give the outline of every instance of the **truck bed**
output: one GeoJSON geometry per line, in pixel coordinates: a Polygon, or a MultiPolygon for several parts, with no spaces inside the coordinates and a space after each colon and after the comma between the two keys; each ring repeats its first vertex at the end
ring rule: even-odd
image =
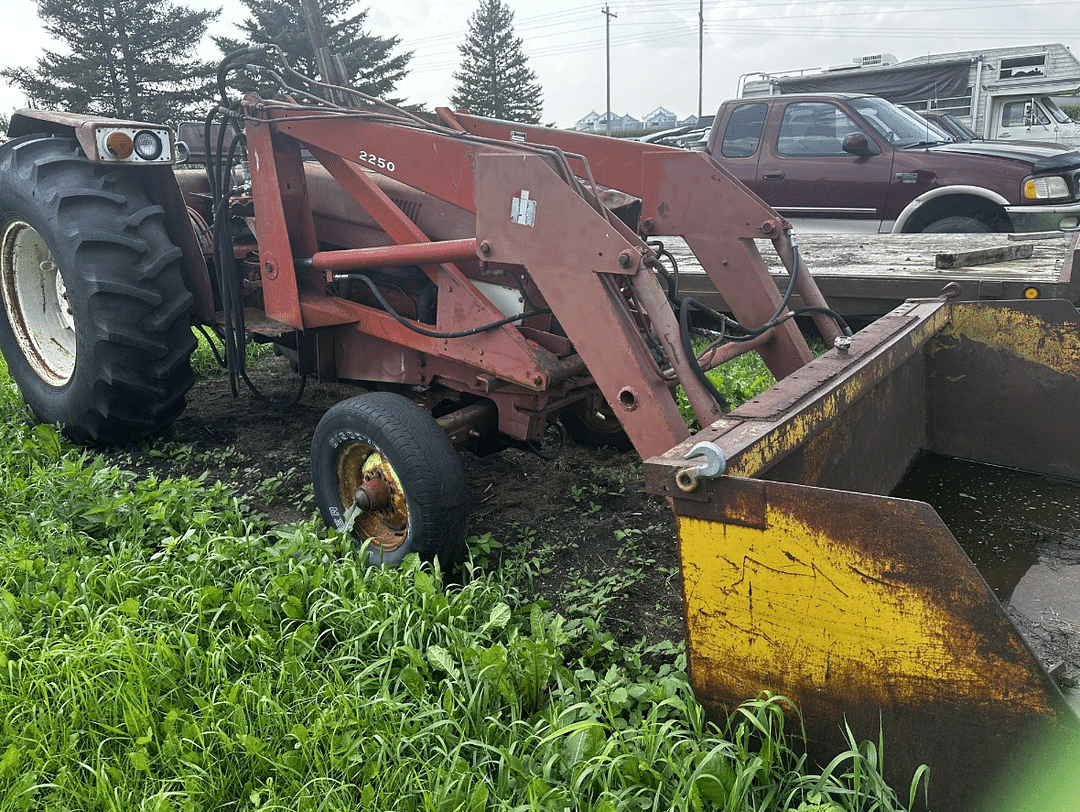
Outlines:
{"type": "MultiPolygon", "coordinates": [[[[875,317],[888,312],[908,298],[934,298],[951,282],[960,287],[960,300],[1032,298],[1033,289],[1039,298],[1064,298],[1076,304],[1080,301],[1080,264],[1076,235],[1057,232],[1030,234],[799,234],[799,245],[804,268],[810,271],[831,307],[845,317],[875,317]],[[1031,256],[944,270],[935,267],[938,254],[962,255],[969,252],[1000,248],[1014,249],[1021,246],[1031,246],[1031,256]]],[[[680,239],[665,239],[665,247],[677,258],[680,274],[680,296],[689,296],[715,309],[726,310],[726,304],[712,288],[695,258],[680,239]]],[[[787,285],[788,275],[767,240],[759,240],[758,247],[782,290],[787,285]]],[[[801,306],[796,296],[794,307],[801,306]]]]}

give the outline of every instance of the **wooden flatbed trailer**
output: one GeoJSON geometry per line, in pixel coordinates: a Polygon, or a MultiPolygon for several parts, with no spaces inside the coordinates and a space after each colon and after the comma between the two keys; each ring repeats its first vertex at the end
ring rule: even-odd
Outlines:
{"type": "MultiPolygon", "coordinates": [[[[958,286],[957,300],[1065,299],[1075,304],[1080,303],[1080,251],[1076,234],[1050,232],[1033,234],[799,234],[799,239],[808,267],[830,307],[845,317],[875,317],[885,314],[907,300],[938,297],[949,284],[958,286]],[[966,261],[980,263],[951,268],[936,267],[966,261]]],[[[679,261],[681,293],[717,310],[729,310],[691,254],[679,240],[664,245],[679,261]]],[[[762,240],[761,253],[782,290],[788,283],[787,271],[762,240]]],[[[793,307],[803,306],[796,294],[793,307]]]]}

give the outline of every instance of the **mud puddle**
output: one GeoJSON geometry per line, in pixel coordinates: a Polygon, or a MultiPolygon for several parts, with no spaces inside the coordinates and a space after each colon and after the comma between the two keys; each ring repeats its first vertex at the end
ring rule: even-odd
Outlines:
{"type": "MultiPolygon", "coordinates": [[[[892,495],[926,502],[933,506],[1000,600],[1037,655],[1049,668],[1063,662],[1065,673],[1074,680],[1080,677],[1080,485],[1048,477],[930,455],[917,462],[892,495]]],[[[1066,698],[1080,714],[1080,689],[1066,689],[1066,698]]]]}

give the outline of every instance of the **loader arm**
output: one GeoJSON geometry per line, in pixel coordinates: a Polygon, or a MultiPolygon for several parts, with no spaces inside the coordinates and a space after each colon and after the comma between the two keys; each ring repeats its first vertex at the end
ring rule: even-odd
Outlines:
{"type": "MultiPolygon", "coordinates": [[[[689,435],[670,390],[680,383],[701,424],[710,423],[723,413],[686,356],[679,319],[654,273],[657,255],[633,229],[605,209],[588,160],[552,146],[499,141],[444,127],[425,127],[408,120],[329,110],[314,116],[309,108],[248,97],[245,107],[266,316],[301,331],[337,326],[356,335],[338,345],[347,368],[369,338],[400,346],[405,355],[418,350],[429,373],[417,373],[416,382],[436,380],[507,401],[528,392],[575,397],[564,369],[580,364],[611,405],[636,448],[645,456],[660,453],[689,435]],[[378,265],[416,264],[438,290],[437,321],[426,334],[384,310],[333,294],[334,281],[378,265]],[[390,244],[382,248],[340,248],[324,245],[317,232],[301,150],[312,154],[348,197],[375,222],[390,244]],[[485,330],[504,316],[478,286],[491,267],[514,269],[537,293],[552,317],[530,321],[531,330],[564,331],[576,359],[551,357],[551,341],[511,323],[485,330]],[[474,230],[441,240],[423,232],[378,185],[380,175],[474,216],[474,230]],[[502,383],[479,382],[478,374],[496,376],[502,383]]],[[[634,185],[655,213],[641,225],[646,232],[684,234],[744,325],[761,325],[783,310],[782,299],[751,238],[726,224],[758,220],[781,236],[785,223],[706,157],[674,150],[634,149],[626,154],[640,180],[634,185]]],[[[744,348],[757,349],[778,378],[801,368],[812,356],[793,320],[785,317],[744,348]]],[[[500,430],[515,436],[536,437],[541,411],[522,431],[500,407],[500,430]]]]}

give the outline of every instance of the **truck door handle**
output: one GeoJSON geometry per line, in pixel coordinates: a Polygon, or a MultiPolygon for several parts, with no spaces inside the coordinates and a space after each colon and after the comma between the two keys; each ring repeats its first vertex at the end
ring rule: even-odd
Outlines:
{"type": "Polygon", "coordinates": [[[764,172],[762,176],[763,180],[780,180],[784,179],[785,175],[784,171],[768,171],[764,172]]]}

